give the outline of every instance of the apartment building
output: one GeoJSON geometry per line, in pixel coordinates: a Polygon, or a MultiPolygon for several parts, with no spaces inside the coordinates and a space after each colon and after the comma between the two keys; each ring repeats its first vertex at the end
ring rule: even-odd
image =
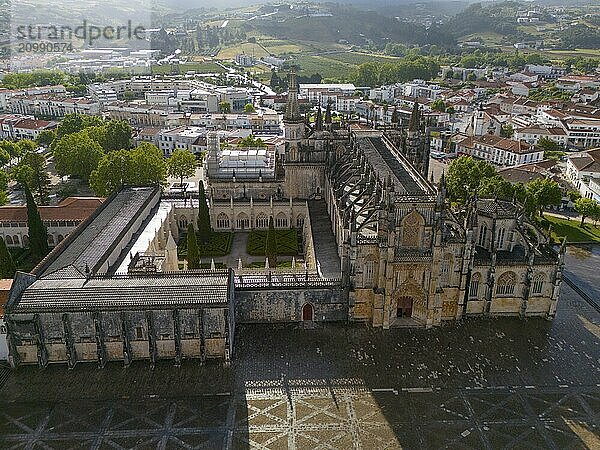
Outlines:
{"type": "Polygon", "coordinates": [[[470,136],[457,142],[457,149],[458,153],[487,161],[495,165],[505,167],[538,162],[543,160],[543,150],[538,148],[523,141],[519,141],[492,135],[485,135],[483,136],[470,136]]]}

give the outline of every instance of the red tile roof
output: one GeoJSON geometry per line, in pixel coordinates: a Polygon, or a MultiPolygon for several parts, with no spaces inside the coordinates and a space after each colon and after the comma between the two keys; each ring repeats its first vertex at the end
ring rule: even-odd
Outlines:
{"type": "MultiPolygon", "coordinates": [[[[43,221],[61,221],[65,220],[76,221],[83,221],[97,209],[105,199],[93,197],[70,197],[63,200],[59,205],[53,206],[40,206],[39,209],[41,217],[43,221]]],[[[27,222],[27,210],[26,206],[2,206],[0,209],[0,222],[27,222]]]]}

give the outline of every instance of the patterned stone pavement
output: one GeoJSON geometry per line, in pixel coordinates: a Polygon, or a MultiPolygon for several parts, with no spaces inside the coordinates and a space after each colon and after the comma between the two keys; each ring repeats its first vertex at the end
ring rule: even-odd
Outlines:
{"type": "MultiPolygon", "coordinates": [[[[189,361],[176,369],[167,361],[152,367],[142,362],[126,368],[114,363],[101,370],[91,365],[80,365],[70,371],[60,366],[21,369],[12,373],[0,366],[0,449],[42,448],[47,449],[156,449],[194,448],[217,449],[347,449],[522,448],[561,449],[600,448],[600,313],[565,285],[555,321],[506,319],[472,320],[434,330],[395,329],[383,332],[362,326],[333,325],[307,330],[291,325],[239,326],[234,364],[228,368],[189,361]]],[[[566,267],[577,274],[578,283],[594,298],[600,298],[595,280],[600,252],[570,252],[566,267]]]]}

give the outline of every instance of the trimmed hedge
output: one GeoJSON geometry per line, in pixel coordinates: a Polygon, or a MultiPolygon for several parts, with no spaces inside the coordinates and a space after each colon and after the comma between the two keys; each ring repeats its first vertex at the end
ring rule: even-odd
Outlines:
{"type": "MultiPolygon", "coordinates": [[[[199,236],[197,236],[200,257],[208,257],[206,256],[220,257],[228,255],[231,251],[233,237],[233,233],[229,232],[214,232],[210,234],[210,239],[207,244],[203,244],[200,240],[199,236]]],[[[185,259],[187,256],[187,239],[182,235],[178,247],[178,255],[180,259],[185,259]]]]}
{"type": "MultiPolygon", "coordinates": [[[[298,253],[298,232],[294,229],[288,229],[284,230],[275,230],[275,234],[277,243],[277,255],[286,256],[296,256],[298,253]]],[[[265,256],[265,246],[267,234],[267,230],[254,230],[249,233],[246,251],[250,256],[265,256]]]]}

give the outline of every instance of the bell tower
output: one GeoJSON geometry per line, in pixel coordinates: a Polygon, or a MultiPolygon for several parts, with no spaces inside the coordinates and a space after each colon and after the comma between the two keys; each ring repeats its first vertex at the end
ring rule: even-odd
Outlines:
{"type": "Polygon", "coordinates": [[[299,148],[304,137],[304,121],[300,113],[298,98],[298,85],[296,75],[293,70],[289,75],[288,98],[283,121],[284,125],[284,135],[286,143],[286,160],[291,162],[298,161],[299,148]]]}

